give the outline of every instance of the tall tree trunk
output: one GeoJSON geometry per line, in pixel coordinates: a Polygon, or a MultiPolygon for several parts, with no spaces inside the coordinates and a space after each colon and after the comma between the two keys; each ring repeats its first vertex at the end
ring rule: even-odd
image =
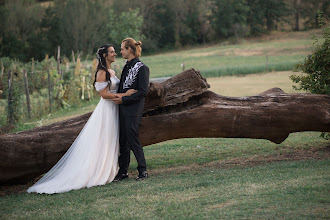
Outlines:
{"type": "Polygon", "coordinates": [[[299,23],[300,19],[300,0],[294,0],[295,17],[295,26],[294,30],[296,31],[300,31],[300,27],[299,23]]]}

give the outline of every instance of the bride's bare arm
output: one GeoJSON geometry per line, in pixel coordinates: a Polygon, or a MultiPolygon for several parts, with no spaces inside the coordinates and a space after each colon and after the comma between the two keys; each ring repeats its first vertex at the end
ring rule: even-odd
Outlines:
{"type": "MultiPolygon", "coordinates": [[[[129,96],[137,92],[137,90],[131,89],[130,89],[124,93],[108,93],[107,90],[108,90],[107,87],[106,88],[100,91],[99,92],[99,93],[103,99],[112,99],[125,96],[129,96]]],[[[99,70],[97,74],[96,82],[105,82],[106,80],[106,72],[103,70],[99,70]]]]}
{"type": "MultiPolygon", "coordinates": [[[[114,93],[109,93],[107,92],[108,88],[107,86],[105,89],[99,91],[99,93],[103,99],[112,99],[116,97],[114,93]]],[[[96,81],[97,82],[105,82],[106,80],[106,72],[103,70],[99,70],[97,74],[96,81]]]]}

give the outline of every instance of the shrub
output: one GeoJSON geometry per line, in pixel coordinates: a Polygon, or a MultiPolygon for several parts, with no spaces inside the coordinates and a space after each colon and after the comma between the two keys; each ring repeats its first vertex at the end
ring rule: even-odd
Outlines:
{"type": "Polygon", "coordinates": [[[295,67],[295,71],[301,71],[308,74],[301,76],[293,75],[289,76],[292,81],[299,84],[298,86],[292,86],[297,90],[303,90],[308,91],[312,93],[319,94],[325,94],[330,95],[330,27],[329,25],[323,28],[323,43],[319,44],[318,40],[314,35],[314,43],[315,47],[313,53],[307,56],[303,62],[296,65],[295,67]]]}

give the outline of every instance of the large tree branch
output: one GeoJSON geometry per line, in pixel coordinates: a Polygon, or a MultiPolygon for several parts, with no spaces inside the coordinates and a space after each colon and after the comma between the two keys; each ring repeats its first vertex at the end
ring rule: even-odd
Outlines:
{"type": "MultiPolygon", "coordinates": [[[[241,97],[231,97],[221,96],[207,90],[209,86],[197,70],[190,69],[162,83],[151,83],[149,93],[146,99],[144,114],[140,130],[140,138],[144,146],[168,140],[180,138],[209,137],[252,138],[266,139],[276,143],[282,143],[291,132],[308,131],[330,131],[330,96],[309,94],[287,94],[278,88],[273,88],[255,96],[241,97]]],[[[57,162],[70,146],[88,119],[91,113],[83,115],[64,121],[18,133],[0,135],[0,183],[25,181],[39,175],[48,170],[57,162]]]]}

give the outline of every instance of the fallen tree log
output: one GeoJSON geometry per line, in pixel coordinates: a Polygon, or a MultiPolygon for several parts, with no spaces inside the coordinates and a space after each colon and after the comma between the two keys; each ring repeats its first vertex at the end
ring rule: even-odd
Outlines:
{"type": "MultiPolygon", "coordinates": [[[[277,88],[270,89],[258,95],[245,97],[233,97],[221,96],[207,90],[210,86],[197,70],[190,69],[161,83],[151,83],[146,102],[140,130],[140,138],[144,146],[172,139],[201,137],[250,138],[266,139],[278,144],[286,139],[290,133],[302,131],[330,131],[330,96],[310,94],[288,94],[277,88]]],[[[2,135],[0,137],[0,184],[25,182],[47,171],[57,162],[70,146],[92,113],[88,113],[71,119],[21,132],[2,135]]]]}

